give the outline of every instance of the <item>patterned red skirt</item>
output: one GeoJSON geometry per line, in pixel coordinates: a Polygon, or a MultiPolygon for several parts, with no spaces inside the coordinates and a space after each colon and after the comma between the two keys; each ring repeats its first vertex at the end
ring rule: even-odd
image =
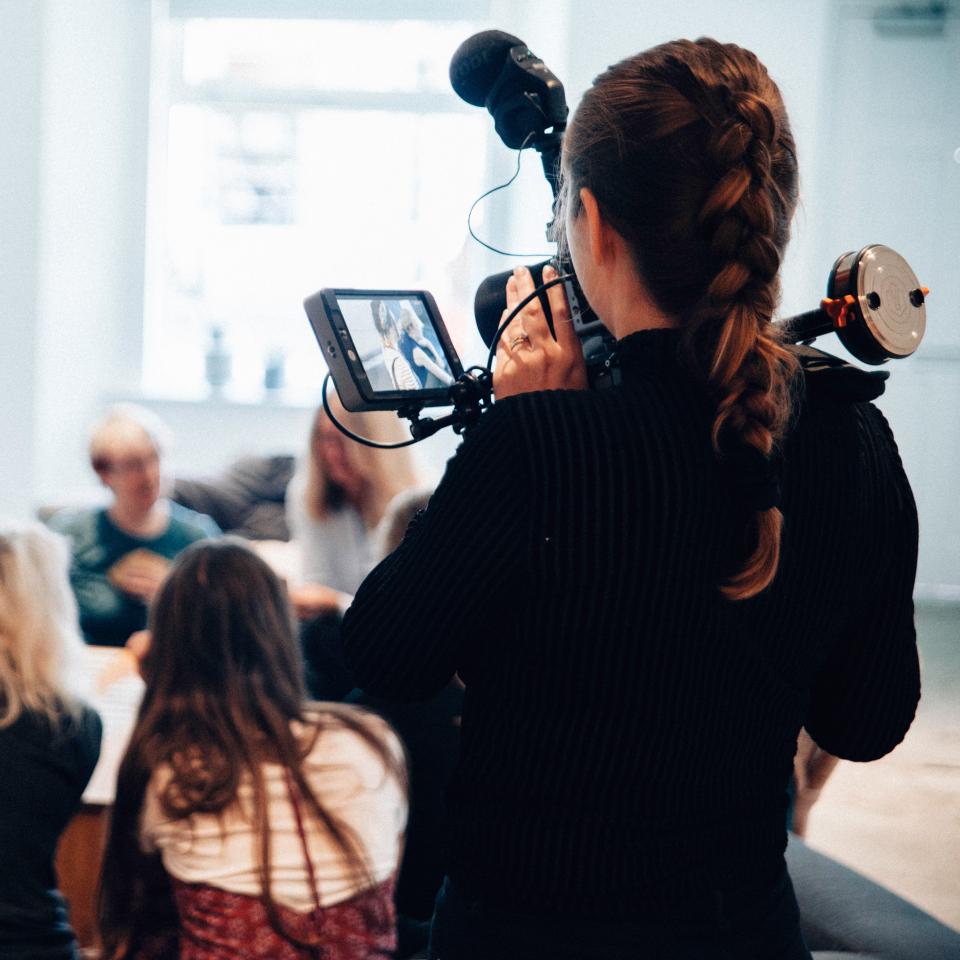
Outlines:
{"type": "Polygon", "coordinates": [[[277,906],[284,929],[307,943],[320,938],[320,947],[301,948],[271,927],[264,905],[256,898],[228,892],[208,885],[188,884],[172,879],[172,886],[180,922],[178,935],[161,942],[156,940],[139,953],[142,960],[256,960],[389,960],[396,946],[396,925],[393,898],[395,877],[342,903],[304,913],[277,906]]]}

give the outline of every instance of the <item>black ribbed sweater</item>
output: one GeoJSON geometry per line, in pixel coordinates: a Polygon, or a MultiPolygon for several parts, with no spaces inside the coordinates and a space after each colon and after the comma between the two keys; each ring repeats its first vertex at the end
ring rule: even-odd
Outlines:
{"type": "Polygon", "coordinates": [[[623,385],[604,391],[547,391],[498,402],[464,439],[428,506],[399,547],[364,582],[342,624],[346,658],[360,686],[381,698],[416,699],[436,693],[457,670],[466,684],[460,765],[449,792],[448,871],[470,892],[513,911],[623,917],[679,897],[720,875],[750,877],[775,868],[785,845],[784,795],[801,724],[822,747],[844,758],[867,761],[887,753],[902,739],[914,715],[920,689],[912,604],[917,544],[916,508],[886,421],[871,404],[841,404],[809,394],[784,446],[782,557],[775,584],[750,602],[728,602],[717,589],[741,557],[745,515],[708,439],[714,411],[678,361],[674,331],[644,331],[620,342],[623,385]]]}

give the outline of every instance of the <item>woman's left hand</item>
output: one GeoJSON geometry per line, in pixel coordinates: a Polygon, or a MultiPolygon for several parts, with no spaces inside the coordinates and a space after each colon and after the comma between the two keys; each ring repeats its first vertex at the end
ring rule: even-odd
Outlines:
{"type": "MultiPolygon", "coordinates": [[[[558,284],[546,290],[557,338],[551,336],[539,298],[535,298],[513,319],[500,338],[497,348],[493,379],[495,399],[532,391],[556,389],[585,389],[587,385],[586,368],[580,343],[574,331],[566,298],[562,285],[558,284]]],[[[523,299],[536,290],[533,278],[527,267],[518,267],[506,285],[507,307],[504,317],[523,299]]],[[[543,282],[555,279],[558,273],[549,265],[543,268],[543,282]]]]}

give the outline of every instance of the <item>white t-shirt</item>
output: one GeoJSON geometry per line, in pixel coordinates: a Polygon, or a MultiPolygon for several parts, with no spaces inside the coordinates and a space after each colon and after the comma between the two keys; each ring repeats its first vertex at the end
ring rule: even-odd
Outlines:
{"type": "MultiPolygon", "coordinates": [[[[371,876],[377,883],[388,879],[398,867],[408,803],[401,784],[386,771],[379,757],[365,741],[333,716],[323,714],[323,729],[304,765],[305,777],[324,808],[355,835],[366,854],[371,876]]],[[[256,865],[259,839],[254,829],[251,782],[241,783],[237,802],[218,814],[195,814],[180,820],[170,820],[163,812],[157,795],[171,775],[170,767],[161,767],[153,774],[147,790],[140,828],[141,843],[145,850],[159,850],[166,873],[184,882],[207,884],[234,893],[259,897],[261,886],[256,865]]],[[[276,902],[300,913],[309,912],[315,905],[301,839],[281,765],[270,763],[262,766],[270,809],[272,895],[276,902]]],[[[360,892],[363,887],[350,876],[337,845],[320,827],[301,798],[299,806],[322,907],[345,901],[360,892]]],[[[383,720],[357,708],[338,705],[337,710],[352,710],[388,748],[390,752],[402,760],[403,752],[398,738],[383,720]]]]}
{"type": "Polygon", "coordinates": [[[395,348],[384,346],[382,350],[383,360],[394,386],[398,390],[417,390],[421,388],[420,382],[402,354],[395,348]]]}
{"type": "Polygon", "coordinates": [[[292,538],[299,546],[302,582],[321,584],[346,594],[353,595],[374,564],[372,537],[359,513],[349,505],[328,513],[321,521],[308,516],[305,502],[308,468],[306,463],[300,463],[286,489],[286,515],[292,538]]]}

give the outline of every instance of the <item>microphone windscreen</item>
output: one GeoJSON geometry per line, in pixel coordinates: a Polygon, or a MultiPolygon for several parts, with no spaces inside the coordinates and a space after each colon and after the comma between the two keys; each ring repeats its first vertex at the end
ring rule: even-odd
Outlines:
{"type": "Polygon", "coordinates": [[[451,60],[449,72],[453,90],[466,102],[476,106],[484,106],[488,94],[500,73],[509,51],[512,47],[524,44],[519,38],[498,30],[486,30],[471,36],[458,47],[451,60]]]}
{"type": "MultiPolygon", "coordinates": [[[[507,306],[506,293],[506,284],[514,271],[508,270],[488,277],[481,282],[475,294],[474,309],[477,328],[483,342],[489,348],[503,317],[503,313],[507,306]]],[[[527,265],[536,287],[543,283],[543,268],[553,261],[545,260],[539,263],[527,265]]],[[[545,293],[541,291],[538,296],[545,314],[551,324],[549,302],[545,293]]]]}

